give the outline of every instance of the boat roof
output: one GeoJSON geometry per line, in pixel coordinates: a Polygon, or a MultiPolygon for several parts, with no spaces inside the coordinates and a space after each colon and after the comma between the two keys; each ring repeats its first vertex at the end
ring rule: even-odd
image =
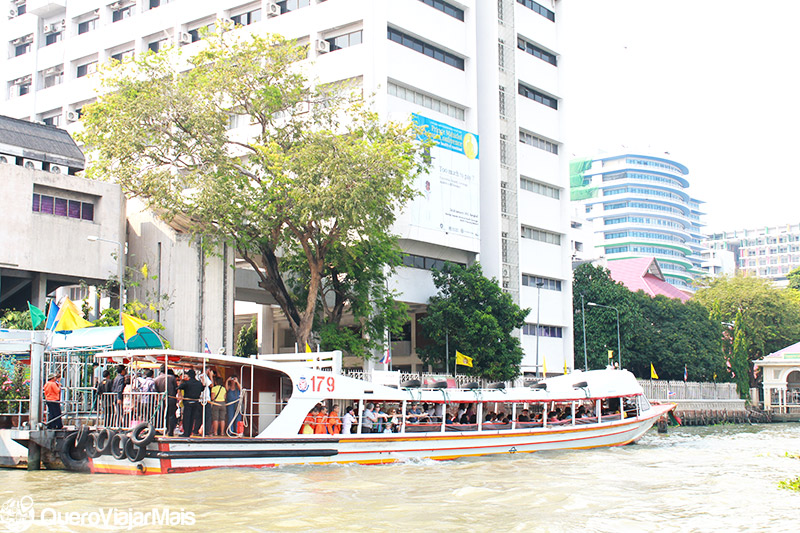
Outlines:
{"type": "Polygon", "coordinates": [[[561,401],[628,396],[642,394],[642,390],[633,374],[626,370],[606,369],[574,372],[544,379],[530,387],[490,388],[469,389],[457,388],[445,388],[395,387],[374,383],[313,367],[314,362],[339,352],[325,352],[296,354],[299,362],[272,361],[266,356],[246,358],[225,355],[167,350],[128,350],[98,353],[96,359],[126,364],[132,361],[167,362],[167,366],[182,367],[206,365],[258,367],[282,373],[292,380],[293,388],[293,398],[304,398],[312,402],[341,399],[348,400],[361,399],[378,402],[394,402],[409,401],[434,403],[451,402],[467,403],[480,401],[511,402],[561,401]],[[325,386],[315,387],[316,380],[324,380],[325,386]]]}

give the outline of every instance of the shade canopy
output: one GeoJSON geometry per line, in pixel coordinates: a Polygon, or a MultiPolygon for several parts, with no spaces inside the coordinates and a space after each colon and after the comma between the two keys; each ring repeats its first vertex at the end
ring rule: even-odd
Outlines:
{"type": "Polygon", "coordinates": [[[114,326],[110,327],[96,327],[84,328],[72,331],[54,333],[50,345],[51,350],[84,348],[89,349],[95,349],[104,348],[114,350],[159,348],[163,348],[163,344],[160,338],[151,328],[145,327],[139,328],[136,335],[130,338],[128,342],[124,342],[122,326],[114,326]]]}

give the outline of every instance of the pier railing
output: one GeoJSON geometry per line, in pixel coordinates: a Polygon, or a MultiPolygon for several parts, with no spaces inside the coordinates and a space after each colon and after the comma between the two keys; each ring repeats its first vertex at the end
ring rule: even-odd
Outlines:
{"type": "Polygon", "coordinates": [[[735,383],[692,382],[661,380],[637,380],[644,391],[646,397],[652,400],[740,400],[735,383]]]}

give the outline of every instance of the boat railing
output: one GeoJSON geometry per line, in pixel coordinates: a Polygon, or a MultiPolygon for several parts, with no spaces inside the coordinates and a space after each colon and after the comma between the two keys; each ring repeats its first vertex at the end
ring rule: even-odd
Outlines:
{"type": "Polygon", "coordinates": [[[135,391],[120,394],[116,393],[103,393],[98,404],[98,425],[112,429],[128,429],[134,427],[142,422],[150,422],[159,431],[163,431],[165,427],[166,397],[165,393],[153,392],[141,392],[135,391]]]}

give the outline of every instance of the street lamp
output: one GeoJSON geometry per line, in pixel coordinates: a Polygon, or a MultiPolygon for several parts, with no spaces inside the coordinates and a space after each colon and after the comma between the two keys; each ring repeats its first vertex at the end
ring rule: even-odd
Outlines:
{"type": "Polygon", "coordinates": [[[536,327],[536,373],[537,379],[540,375],[539,358],[539,348],[540,326],[540,294],[541,288],[545,283],[541,280],[535,283],[537,289],[537,304],[536,327]]]}
{"type": "Polygon", "coordinates": [[[123,242],[102,238],[98,236],[91,235],[86,238],[92,242],[100,241],[118,245],[119,250],[118,259],[117,257],[118,264],[119,302],[120,322],[122,319],[121,315],[123,311],[123,272],[124,268],[123,259],[123,242]]]}
{"type": "Polygon", "coordinates": [[[618,360],[619,368],[622,369],[621,360],[621,350],[620,335],[619,316],[619,312],[616,307],[599,304],[592,302],[586,302],[587,306],[597,307],[601,307],[615,310],[616,314],[617,326],[618,348],[618,360]]]}

